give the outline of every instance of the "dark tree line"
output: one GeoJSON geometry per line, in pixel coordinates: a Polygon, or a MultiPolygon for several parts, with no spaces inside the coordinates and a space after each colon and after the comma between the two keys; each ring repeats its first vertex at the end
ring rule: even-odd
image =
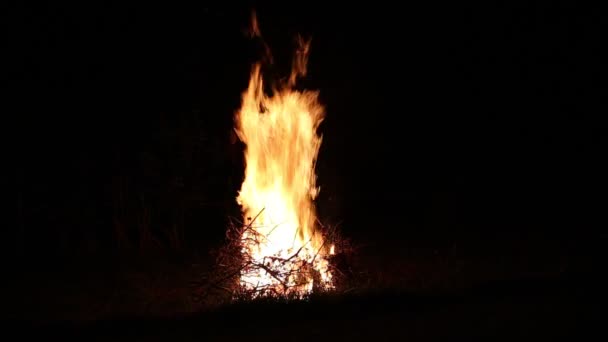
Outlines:
{"type": "Polygon", "coordinates": [[[222,127],[199,111],[193,110],[175,114],[160,114],[145,125],[147,132],[143,134],[132,133],[139,142],[127,143],[128,139],[116,137],[117,143],[105,145],[101,150],[87,146],[82,148],[86,153],[68,154],[67,160],[50,160],[59,165],[49,170],[41,170],[30,164],[28,169],[17,170],[14,245],[15,251],[26,255],[42,253],[58,256],[93,255],[118,252],[139,253],[177,252],[205,248],[220,241],[224,233],[224,223],[229,215],[239,215],[235,199],[242,175],[241,146],[231,136],[230,128],[222,127]]]}

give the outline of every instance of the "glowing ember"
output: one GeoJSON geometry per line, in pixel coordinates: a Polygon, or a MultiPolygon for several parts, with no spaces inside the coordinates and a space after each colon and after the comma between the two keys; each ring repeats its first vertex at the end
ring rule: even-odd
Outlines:
{"type": "MultiPolygon", "coordinates": [[[[318,93],[311,91],[297,91],[293,89],[298,76],[305,75],[310,43],[299,38],[291,74],[287,83],[273,90],[273,95],[269,96],[264,93],[260,62],[254,65],[247,90],[243,94],[241,107],[236,116],[236,130],[239,137],[246,145],[245,156],[246,165],[245,176],[237,201],[241,205],[247,227],[240,238],[245,265],[240,275],[240,285],[245,289],[262,295],[283,296],[293,295],[301,297],[311,293],[313,288],[332,289],[332,276],[328,268],[327,255],[333,254],[335,247],[325,244],[317,226],[313,201],[319,190],[316,185],[315,164],[322,139],[316,131],[324,116],[324,109],[318,101],[318,93]]],[[[259,36],[257,22],[253,16],[252,30],[253,36],[259,36]]]]}

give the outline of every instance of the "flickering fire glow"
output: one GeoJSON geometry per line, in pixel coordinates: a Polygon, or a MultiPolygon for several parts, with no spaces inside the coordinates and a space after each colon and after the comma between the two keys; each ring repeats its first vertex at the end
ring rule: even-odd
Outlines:
{"type": "MultiPolygon", "coordinates": [[[[245,226],[240,241],[244,265],[240,275],[240,287],[265,295],[302,297],[309,294],[315,289],[332,289],[332,277],[327,257],[334,252],[335,247],[326,243],[317,223],[314,200],[320,190],[316,183],[315,165],[322,139],[317,130],[325,115],[316,91],[296,91],[294,87],[298,77],[305,75],[310,42],[298,38],[298,46],[293,62],[291,74],[285,83],[272,89],[272,95],[267,95],[264,86],[261,62],[253,66],[248,87],[242,96],[242,104],[236,115],[236,131],[239,138],[245,145],[245,177],[237,198],[243,212],[245,226]]],[[[252,23],[252,34],[261,37],[254,15],[252,23]]]]}

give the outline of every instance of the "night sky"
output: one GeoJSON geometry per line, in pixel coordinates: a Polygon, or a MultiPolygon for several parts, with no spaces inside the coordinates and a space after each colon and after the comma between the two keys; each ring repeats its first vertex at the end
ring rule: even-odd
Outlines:
{"type": "Polygon", "coordinates": [[[317,168],[321,190],[318,207],[322,222],[340,224],[345,235],[362,239],[400,240],[413,245],[423,240],[440,243],[462,236],[479,240],[502,235],[535,234],[584,246],[605,239],[605,126],[600,118],[606,115],[606,56],[602,53],[605,25],[597,9],[553,5],[403,5],[391,7],[348,4],[335,9],[302,3],[294,10],[290,2],[277,7],[254,4],[231,6],[220,2],[191,5],[148,5],[7,6],[4,17],[9,40],[4,44],[5,90],[4,129],[10,161],[6,165],[13,203],[5,251],[34,258],[114,251],[116,219],[127,226],[135,224],[143,207],[152,211],[151,225],[162,241],[164,229],[177,223],[185,233],[188,248],[203,250],[222,241],[226,217],[239,212],[234,201],[242,173],[241,150],[230,142],[234,115],[248,81],[250,66],[261,56],[260,44],[245,37],[251,9],[256,8],[261,30],[275,57],[277,75],[288,70],[296,33],[312,38],[309,72],[300,87],[319,90],[328,115],[321,128],[324,138],[317,168]]]}

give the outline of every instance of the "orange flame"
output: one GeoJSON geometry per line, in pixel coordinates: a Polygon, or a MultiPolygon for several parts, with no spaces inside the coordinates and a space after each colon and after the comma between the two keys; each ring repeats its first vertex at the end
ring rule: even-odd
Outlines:
{"type": "MultiPolygon", "coordinates": [[[[334,246],[326,246],[316,224],[314,200],[320,190],[316,185],[315,164],[322,140],[317,130],[324,117],[324,109],[318,100],[318,91],[297,91],[293,89],[298,77],[305,75],[310,43],[299,37],[290,77],[287,84],[273,91],[273,95],[267,96],[264,91],[260,62],[254,65],[247,90],[242,94],[242,105],[236,116],[236,131],[239,139],[246,144],[245,157],[246,164],[245,177],[236,201],[241,205],[246,224],[251,226],[242,233],[241,242],[243,255],[249,258],[240,276],[240,285],[248,290],[259,290],[276,295],[295,295],[301,297],[312,292],[314,285],[326,290],[332,287],[332,276],[328,268],[327,255],[334,252],[334,246]]],[[[255,14],[252,19],[252,35],[261,37],[255,14]]]]}

